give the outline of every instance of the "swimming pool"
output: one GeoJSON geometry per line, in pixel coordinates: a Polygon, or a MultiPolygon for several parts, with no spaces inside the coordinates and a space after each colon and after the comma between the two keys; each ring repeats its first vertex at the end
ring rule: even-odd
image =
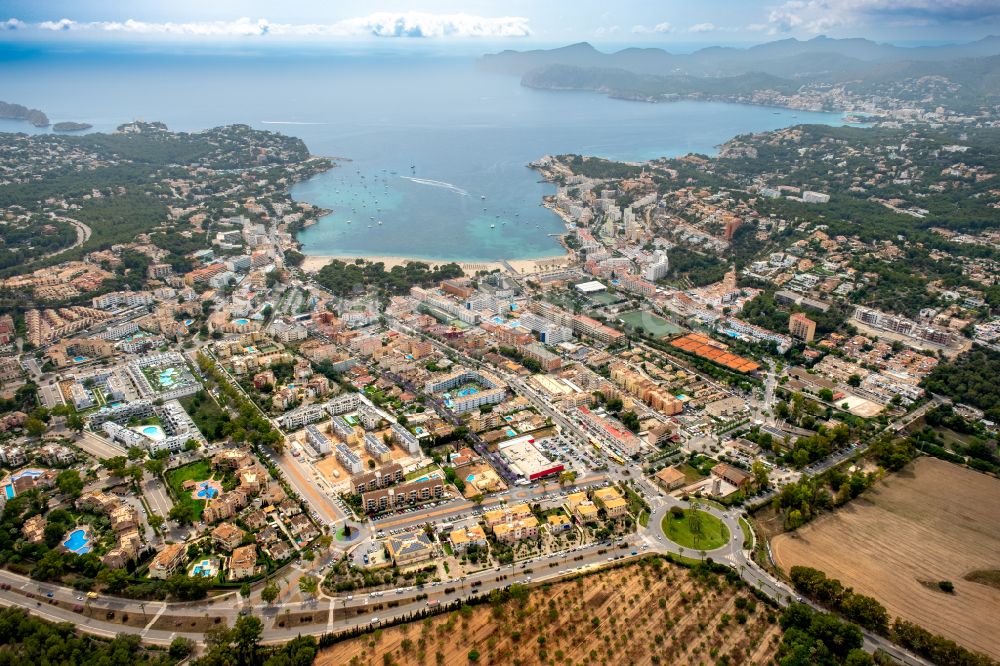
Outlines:
{"type": "Polygon", "coordinates": [[[467,387],[461,389],[456,392],[457,395],[461,397],[477,394],[479,392],[477,388],[471,387],[467,387]]]}
{"type": "Polygon", "coordinates": [[[4,488],[7,499],[12,499],[15,497],[15,493],[13,485],[9,484],[4,487],[4,488]]]}
{"type": "Polygon", "coordinates": [[[475,478],[475,474],[468,474],[466,480],[468,483],[472,483],[473,482],[475,478]]]}
{"type": "Polygon", "coordinates": [[[77,356],[72,359],[76,363],[81,363],[89,359],[86,358],[88,357],[82,356],[77,356]]]}
{"type": "Polygon", "coordinates": [[[22,478],[28,477],[34,479],[36,479],[41,476],[44,472],[43,470],[33,469],[25,469],[15,473],[10,477],[14,481],[20,480],[22,478]]]}
{"type": "Polygon", "coordinates": [[[234,319],[234,323],[238,325],[243,326],[247,325],[250,323],[249,319],[244,318],[234,319]]]}
{"type": "Polygon", "coordinates": [[[62,545],[70,551],[80,555],[90,552],[90,541],[84,529],[75,529],[69,533],[62,545]]]}
{"type": "Polygon", "coordinates": [[[517,431],[511,428],[507,428],[506,431],[505,431],[508,437],[514,437],[517,435],[517,431]]]}
{"type": "Polygon", "coordinates": [[[200,483],[196,494],[199,498],[206,499],[214,499],[218,494],[218,489],[209,482],[200,483]]]}
{"type": "Polygon", "coordinates": [[[161,426],[157,425],[146,425],[135,428],[138,432],[151,440],[158,442],[163,441],[166,437],[165,432],[161,426]]]}
{"type": "Polygon", "coordinates": [[[166,388],[173,386],[176,382],[175,377],[178,373],[175,368],[170,367],[161,371],[158,376],[158,380],[160,385],[166,388]]]}
{"type": "Polygon", "coordinates": [[[217,569],[215,565],[211,560],[205,559],[200,562],[195,564],[192,570],[192,576],[212,577],[216,575],[217,569]]]}

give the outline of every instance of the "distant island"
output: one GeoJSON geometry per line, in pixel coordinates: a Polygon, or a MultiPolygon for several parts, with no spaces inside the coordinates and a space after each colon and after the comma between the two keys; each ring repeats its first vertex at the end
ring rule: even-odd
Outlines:
{"type": "Polygon", "coordinates": [[[85,123],[66,121],[55,123],[52,127],[52,129],[57,132],[70,132],[87,130],[92,128],[92,125],[85,123]]]}
{"type": "Polygon", "coordinates": [[[9,103],[0,101],[0,119],[19,120],[27,121],[36,127],[48,127],[50,123],[45,113],[37,109],[30,109],[22,105],[9,103]]]}

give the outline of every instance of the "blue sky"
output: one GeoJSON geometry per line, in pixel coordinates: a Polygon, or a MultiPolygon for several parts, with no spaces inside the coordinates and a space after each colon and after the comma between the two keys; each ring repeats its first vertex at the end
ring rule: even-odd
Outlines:
{"type": "Polygon", "coordinates": [[[212,43],[330,43],[376,41],[469,41],[509,42],[512,48],[587,41],[597,44],[689,44],[759,42],[786,37],[808,38],[821,34],[840,37],[857,36],[893,42],[968,41],[1000,32],[1000,0],[620,0],[611,3],[606,0],[453,0],[368,2],[335,0],[31,0],[0,0],[0,41],[102,42],[189,41],[212,43]]]}

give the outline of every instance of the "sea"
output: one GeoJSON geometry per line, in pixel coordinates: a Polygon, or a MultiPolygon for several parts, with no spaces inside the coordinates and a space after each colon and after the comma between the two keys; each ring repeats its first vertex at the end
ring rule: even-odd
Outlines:
{"type": "MultiPolygon", "coordinates": [[[[806,123],[845,124],[842,115],[720,103],[686,102],[655,104],[617,100],[593,93],[540,91],[522,87],[516,77],[478,71],[473,54],[442,49],[377,49],[357,47],[330,49],[181,49],[7,44],[0,46],[0,99],[44,110],[52,122],[67,120],[91,123],[96,131],[113,131],[119,124],[137,119],[165,122],[172,130],[194,131],[235,122],[302,138],[313,154],[334,158],[338,167],[293,187],[292,197],[332,211],[299,235],[304,254],[331,256],[397,256],[439,261],[488,261],[541,258],[562,253],[555,237],[566,229],[558,217],[540,204],[555,189],[527,164],[547,154],[577,153],[633,162],[692,153],[711,155],[732,136],[806,123]]],[[[0,131],[38,132],[26,123],[0,120],[0,131]]]]}

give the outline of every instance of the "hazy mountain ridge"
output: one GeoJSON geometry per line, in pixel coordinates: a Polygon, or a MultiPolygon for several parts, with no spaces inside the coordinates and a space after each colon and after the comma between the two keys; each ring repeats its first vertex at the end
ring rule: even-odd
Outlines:
{"type": "Polygon", "coordinates": [[[618,68],[638,73],[661,75],[671,73],[708,76],[733,75],[755,71],[780,76],[790,76],[793,63],[797,61],[805,70],[820,62],[824,68],[833,71],[859,69],[871,64],[906,61],[929,62],[1000,55],[1000,37],[991,36],[966,44],[929,47],[902,47],[878,43],[865,39],[834,39],[820,36],[806,41],[790,38],[746,48],[722,47],[709,47],[690,54],[674,54],[659,48],[628,48],[607,54],[584,42],[554,49],[523,51],[506,50],[496,54],[485,54],[477,62],[482,69],[501,73],[521,75],[532,69],[547,65],[618,68]]]}
{"type": "MultiPolygon", "coordinates": [[[[482,70],[522,76],[522,85],[538,89],[595,91],[626,99],[665,101],[681,97],[743,100],[758,95],[789,97],[804,87],[842,86],[851,93],[890,96],[895,99],[946,106],[954,111],[969,112],[996,104],[1000,97],[1000,37],[989,37],[967,44],[932,47],[900,47],[859,39],[835,39],[819,37],[806,41],[787,39],[747,48],[713,47],[680,56],[657,48],[631,48],[604,54],[586,42],[549,50],[509,51],[481,56],[478,65],[482,70]]],[[[761,101],[782,104],[779,99],[761,101]]]]}

